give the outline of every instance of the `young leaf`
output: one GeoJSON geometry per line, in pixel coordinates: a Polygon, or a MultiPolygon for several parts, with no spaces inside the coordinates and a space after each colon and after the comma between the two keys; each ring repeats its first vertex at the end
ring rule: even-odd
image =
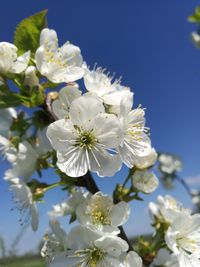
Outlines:
{"type": "Polygon", "coordinates": [[[35,52],[39,45],[40,33],[43,28],[47,27],[47,20],[46,18],[47,10],[44,10],[31,16],[21,21],[16,28],[16,30],[14,36],[14,43],[17,47],[20,55],[29,50],[31,50],[32,55],[35,52]]]}
{"type": "Polygon", "coordinates": [[[194,23],[200,23],[200,6],[198,6],[198,8],[197,6],[193,15],[192,13],[192,15],[188,17],[188,21],[194,23]]]}

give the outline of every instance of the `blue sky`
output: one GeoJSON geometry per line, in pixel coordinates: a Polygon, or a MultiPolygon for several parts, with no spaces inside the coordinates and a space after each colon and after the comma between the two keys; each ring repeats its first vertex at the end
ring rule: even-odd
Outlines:
{"type": "MultiPolygon", "coordinates": [[[[199,136],[200,130],[200,51],[193,46],[190,40],[190,32],[195,29],[195,25],[187,23],[187,16],[191,14],[198,2],[189,0],[151,0],[106,0],[96,1],[88,0],[80,1],[76,0],[70,1],[59,0],[55,1],[22,0],[16,1],[7,0],[1,3],[0,29],[1,35],[1,41],[7,41],[12,42],[14,29],[19,21],[28,16],[43,9],[48,8],[48,15],[49,27],[56,30],[61,44],[68,40],[80,47],[84,58],[89,65],[93,66],[96,62],[110,71],[116,73],[116,77],[123,76],[122,83],[131,87],[135,94],[135,106],[141,103],[146,109],[147,124],[151,129],[151,137],[153,144],[158,151],[175,152],[183,158],[184,166],[181,176],[186,177],[193,177],[190,181],[191,186],[200,188],[200,140],[199,136]]],[[[132,209],[131,217],[125,228],[130,235],[150,232],[147,210],[148,200],[155,200],[157,195],[170,193],[180,200],[186,205],[190,206],[189,198],[180,186],[169,192],[160,185],[159,189],[150,196],[145,196],[145,202],[135,202],[131,205],[132,209]]],[[[1,220],[0,233],[5,239],[8,247],[20,229],[18,212],[10,210],[13,206],[8,188],[4,181],[0,181],[1,220]]],[[[50,209],[52,203],[56,203],[65,197],[65,193],[61,194],[57,189],[47,194],[47,205],[40,204],[41,224],[39,231],[34,235],[29,228],[18,246],[20,252],[31,250],[36,247],[38,241],[42,236],[48,225],[46,210],[50,209]]],[[[126,172],[124,168],[116,177],[105,179],[100,178],[96,179],[104,192],[110,193],[115,183],[120,181],[126,172]]],[[[1,161],[0,176],[3,176],[4,171],[8,166],[1,161]]],[[[56,180],[50,170],[46,174],[46,179],[56,180]]]]}

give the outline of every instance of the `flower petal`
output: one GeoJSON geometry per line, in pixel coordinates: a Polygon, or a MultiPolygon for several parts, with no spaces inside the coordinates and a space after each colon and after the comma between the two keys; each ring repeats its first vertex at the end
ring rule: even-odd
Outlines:
{"type": "Polygon", "coordinates": [[[126,223],[129,217],[130,213],[130,208],[128,204],[126,202],[122,201],[117,204],[113,206],[111,214],[111,219],[113,227],[114,226],[118,226],[122,225],[126,223]]]}
{"type": "Polygon", "coordinates": [[[74,100],[71,105],[70,112],[70,117],[73,124],[84,128],[85,129],[90,128],[91,122],[98,114],[104,112],[105,110],[103,105],[99,100],[92,96],[87,95],[74,100]]]}
{"type": "Polygon", "coordinates": [[[17,58],[17,60],[13,62],[13,64],[10,70],[10,72],[15,73],[17,74],[22,72],[25,71],[26,67],[27,68],[29,62],[30,56],[30,51],[27,52],[17,58]]]}
{"type": "Polygon", "coordinates": [[[103,113],[98,115],[97,115],[92,124],[91,127],[95,129],[95,135],[97,138],[99,143],[103,144],[106,148],[113,148],[117,147],[121,144],[123,136],[123,135],[122,131],[120,127],[120,123],[118,119],[115,115],[111,114],[103,113]]]}

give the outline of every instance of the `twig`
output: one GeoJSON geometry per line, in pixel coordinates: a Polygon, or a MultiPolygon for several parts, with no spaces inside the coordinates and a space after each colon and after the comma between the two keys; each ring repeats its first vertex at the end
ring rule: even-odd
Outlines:
{"type": "Polygon", "coordinates": [[[184,179],[178,176],[176,176],[176,180],[179,181],[179,184],[180,182],[185,189],[191,198],[192,196],[193,198],[193,195],[188,185],[184,179]]]}

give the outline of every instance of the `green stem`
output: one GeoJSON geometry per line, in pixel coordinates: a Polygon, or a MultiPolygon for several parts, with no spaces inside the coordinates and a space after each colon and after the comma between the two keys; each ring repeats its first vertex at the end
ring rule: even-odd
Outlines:
{"type": "Polygon", "coordinates": [[[129,168],[129,172],[128,175],[125,180],[123,184],[123,187],[125,187],[125,186],[131,177],[134,173],[136,169],[134,168],[130,169],[129,168]]]}
{"type": "Polygon", "coordinates": [[[65,185],[64,184],[63,182],[58,182],[54,183],[45,188],[44,191],[45,192],[51,189],[61,185],[65,185]]]}

